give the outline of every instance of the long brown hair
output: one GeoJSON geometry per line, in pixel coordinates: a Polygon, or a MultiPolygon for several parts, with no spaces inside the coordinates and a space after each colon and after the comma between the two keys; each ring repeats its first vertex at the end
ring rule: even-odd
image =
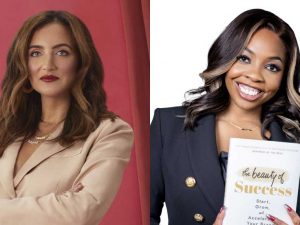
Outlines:
{"type": "Polygon", "coordinates": [[[78,59],[78,78],[72,88],[71,95],[71,102],[62,132],[55,140],[64,145],[72,144],[74,141],[85,139],[99,124],[105,118],[115,119],[115,115],[107,110],[106,103],[106,95],[103,87],[103,68],[101,60],[97,52],[88,29],[80,19],[73,15],[65,11],[46,11],[27,19],[17,34],[8,53],[7,60],[7,67],[2,86],[2,95],[0,98],[0,156],[8,145],[20,137],[29,137],[35,133],[41,118],[41,103],[40,94],[35,91],[28,93],[25,91],[29,86],[28,51],[31,40],[35,32],[46,25],[52,23],[58,23],[62,25],[69,31],[77,49],[78,59]]]}
{"type": "Polygon", "coordinates": [[[195,97],[182,103],[186,107],[185,128],[192,129],[196,126],[196,122],[198,118],[209,113],[218,113],[224,110],[228,107],[229,99],[229,94],[225,85],[225,77],[227,72],[236,61],[238,57],[248,44],[254,33],[261,29],[265,28],[270,30],[277,34],[284,44],[286,49],[286,66],[280,88],[273,98],[263,105],[261,118],[262,124],[262,136],[267,139],[264,134],[272,121],[277,120],[281,125],[283,130],[287,137],[296,142],[300,142],[300,127],[299,123],[300,117],[300,98],[299,91],[300,61],[298,44],[294,33],[291,27],[285,22],[273,13],[260,9],[252,9],[242,13],[233,20],[225,29],[216,40],[211,47],[208,54],[208,65],[205,71],[199,75],[204,79],[204,86],[190,91],[189,90],[188,94],[195,97]]]}

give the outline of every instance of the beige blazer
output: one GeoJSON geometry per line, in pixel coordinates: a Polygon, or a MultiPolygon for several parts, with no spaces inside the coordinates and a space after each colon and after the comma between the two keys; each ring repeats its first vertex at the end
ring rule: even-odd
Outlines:
{"type": "MultiPolygon", "coordinates": [[[[48,141],[41,144],[38,148],[19,170],[17,174],[13,178],[14,167],[21,142],[17,141],[8,146],[0,160],[0,225],[97,225],[111,204],[120,184],[124,169],[130,158],[130,152],[133,141],[133,132],[129,125],[120,119],[116,119],[114,123],[108,119],[101,123],[99,127],[93,132],[88,137],[85,141],[76,143],[68,147],[64,147],[59,144],[48,141]],[[81,182],[84,187],[81,191],[77,192],[72,191],[72,187],[81,182]]],[[[49,139],[56,137],[62,130],[64,124],[61,124],[54,133],[50,135],[49,139]]]]}

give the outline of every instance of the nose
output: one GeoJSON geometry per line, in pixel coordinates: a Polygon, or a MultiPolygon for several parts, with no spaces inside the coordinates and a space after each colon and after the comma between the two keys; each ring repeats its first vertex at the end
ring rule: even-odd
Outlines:
{"type": "Polygon", "coordinates": [[[253,82],[264,82],[264,77],[262,73],[262,71],[261,71],[259,66],[252,66],[252,68],[245,72],[245,76],[246,78],[251,80],[253,82]]]}
{"type": "Polygon", "coordinates": [[[42,70],[48,71],[52,71],[57,69],[57,66],[56,68],[54,57],[51,55],[45,55],[42,67],[42,70]]]}

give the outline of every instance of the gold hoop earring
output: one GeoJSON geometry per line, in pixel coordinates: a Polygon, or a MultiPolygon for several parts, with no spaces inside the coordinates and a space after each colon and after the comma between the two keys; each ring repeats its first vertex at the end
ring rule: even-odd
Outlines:
{"type": "Polygon", "coordinates": [[[34,90],[31,85],[31,84],[27,79],[27,81],[23,87],[22,89],[24,93],[29,94],[34,90]]]}

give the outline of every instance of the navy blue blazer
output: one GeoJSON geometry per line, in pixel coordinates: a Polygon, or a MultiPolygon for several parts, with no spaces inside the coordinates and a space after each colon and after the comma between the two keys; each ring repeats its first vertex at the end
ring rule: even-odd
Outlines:
{"type": "MultiPolygon", "coordinates": [[[[202,224],[208,225],[213,223],[220,209],[223,205],[225,185],[219,160],[216,142],[215,127],[215,115],[211,114],[203,117],[197,121],[197,126],[193,130],[184,130],[183,124],[185,111],[183,107],[172,107],[174,108],[156,109],[154,117],[151,126],[151,161],[150,216],[150,221],[151,225],[158,225],[160,222],[160,216],[164,202],[166,204],[168,213],[169,225],[193,225],[202,224]],[[186,177],[191,177],[195,179],[196,183],[193,187],[186,185],[186,177]]],[[[270,125],[270,130],[272,135],[271,140],[284,142],[288,141],[279,124],[275,122],[270,125]]],[[[299,197],[297,209],[299,209],[299,197]]]]}

